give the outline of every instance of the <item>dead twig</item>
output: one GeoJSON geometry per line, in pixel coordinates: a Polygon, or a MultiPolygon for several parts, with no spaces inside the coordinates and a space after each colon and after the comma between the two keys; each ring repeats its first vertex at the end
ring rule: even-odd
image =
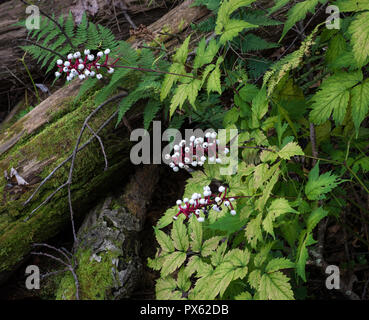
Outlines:
{"type": "Polygon", "coordinates": [[[34,244],[34,246],[45,247],[49,249],[52,249],[64,255],[63,256],[67,258],[67,262],[66,262],[59,258],[51,254],[50,254],[43,252],[38,252],[34,251],[30,254],[47,257],[53,260],[58,262],[66,267],[65,269],[53,272],[48,273],[42,276],[42,278],[44,278],[48,276],[66,271],[70,271],[72,274],[75,282],[76,290],[76,300],[79,300],[79,283],[77,275],[75,269],[77,265],[75,263],[75,259],[73,259],[74,263],[74,266],[71,262],[71,261],[68,256],[67,256],[59,249],[50,245],[41,243],[37,243],[39,244],[34,244]]]}
{"type": "MultiPolygon", "coordinates": [[[[125,2],[126,1],[123,1],[119,3],[121,4],[120,7],[121,9],[125,18],[129,24],[130,24],[133,29],[137,29],[137,27],[128,14],[127,9],[128,11],[128,8],[125,2]]],[[[113,5],[114,7],[114,4],[113,5]]]]}
{"type": "MultiPolygon", "coordinates": [[[[72,159],[73,155],[73,153],[67,158],[51,171],[51,172],[40,184],[35,190],[31,196],[25,201],[23,205],[26,206],[35,196],[44,184],[53,177],[54,174],[69,161],[72,159]]],[[[103,129],[117,116],[118,112],[119,111],[115,111],[95,132],[97,134],[103,129]]],[[[82,146],[78,147],[77,151],[75,150],[73,151],[79,152],[89,145],[95,138],[95,136],[93,136],[87,140],[82,146]]],[[[115,100],[124,96],[128,94],[126,93],[122,94],[120,94],[115,96],[111,98],[102,104],[104,105],[115,100]]],[[[55,192],[45,200],[43,204],[44,204],[49,201],[56,192],[55,192]]],[[[57,192],[66,186],[66,184],[61,186],[56,190],[57,192]]],[[[32,214],[36,211],[42,206],[40,204],[40,206],[33,210],[31,214],[32,214]]],[[[100,105],[98,108],[100,109],[99,107],[103,107],[100,105]]]]}
{"type": "Polygon", "coordinates": [[[101,147],[104,158],[105,163],[105,167],[104,170],[107,170],[108,168],[108,162],[106,154],[102,140],[90,126],[88,123],[86,125],[87,127],[96,138],[98,140],[101,147]]]}

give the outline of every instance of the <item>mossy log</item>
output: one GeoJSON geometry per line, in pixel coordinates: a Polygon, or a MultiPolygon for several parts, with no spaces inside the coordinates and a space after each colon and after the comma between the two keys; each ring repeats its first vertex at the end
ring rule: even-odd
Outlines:
{"type": "MultiPolygon", "coordinates": [[[[70,98],[65,98],[57,103],[56,111],[46,124],[41,125],[42,120],[31,133],[27,134],[27,124],[32,115],[8,129],[8,135],[13,136],[9,141],[19,140],[8,151],[4,151],[0,157],[0,170],[9,172],[11,168],[15,168],[18,172],[30,185],[9,184],[5,180],[0,187],[2,198],[0,205],[0,280],[6,278],[7,272],[12,270],[29,253],[32,242],[43,242],[59,233],[69,220],[66,190],[62,190],[54,196],[52,200],[40,208],[28,221],[24,221],[31,211],[42,203],[48,196],[52,192],[68,179],[69,163],[62,167],[56,172],[52,179],[43,186],[35,197],[27,206],[23,205],[39,182],[44,178],[60,163],[70,156],[81,127],[88,114],[95,109],[94,94],[81,101],[75,102],[70,98]]],[[[72,197],[73,203],[77,217],[87,211],[100,194],[106,193],[112,186],[121,184],[130,170],[129,151],[130,147],[129,134],[125,128],[114,130],[114,122],[99,133],[103,138],[105,149],[109,162],[109,168],[104,172],[104,160],[98,143],[90,143],[77,157],[73,174],[72,197]]],[[[91,125],[95,130],[115,112],[116,104],[112,103],[101,110],[97,117],[91,120],[91,125]]],[[[90,137],[86,135],[82,140],[82,144],[90,137]]]]}
{"type": "MultiPolygon", "coordinates": [[[[60,168],[49,181],[45,183],[33,199],[24,207],[24,203],[43,179],[59,164],[70,156],[82,125],[87,115],[96,108],[94,97],[98,91],[91,92],[75,102],[81,81],[76,80],[57,91],[20,120],[1,129],[0,134],[0,172],[9,172],[13,167],[30,184],[26,185],[9,184],[5,179],[0,187],[2,198],[0,204],[0,283],[6,280],[11,272],[27,257],[34,242],[44,242],[56,235],[67,226],[70,220],[66,189],[61,190],[47,203],[38,210],[26,223],[24,219],[36,208],[57,188],[67,180],[69,169],[69,163],[60,168]]],[[[129,173],[133,172],[129,158],[130,143],[128,130],[123,125],[114,131],[114,122],[99,134],[103,140],[109,164],[108,170],[104,171],[104,159],[98,142],[90,143],[77,157],[73,174],[72,201],[77,218],[85,215],[97,199],[115,187],[124,183],[129,173]]],[[[191,22],[204,17],[204,8],[194,8],[187,10],[192,1],[186,1],[168,13],[173,30],[184,30],[191,22]],[[192,21],[186,18],[189,11],[192,21]],[[175,19],[175,12],[179,12],[175,19]]],[[[95,130],[116,111],[117,103],[109,103],[89,123],[95,130]]],[[[130,110],[127,116],[143,111],[135,107],[130,110]]],[[[147,29],[154,31],[161,30],[157,23],[147,29]]],[[[81,142],[82,145],[91,135],[85,134],[81,142]]],[[[167,20],[163,16],[161,26],[165,26],[167,20]]],[[[130,39],[133,45],[138,42],[134,39],[130,39]]],[[[142,123],[136,124],[132,127],[142,126],[142,123]]]]}

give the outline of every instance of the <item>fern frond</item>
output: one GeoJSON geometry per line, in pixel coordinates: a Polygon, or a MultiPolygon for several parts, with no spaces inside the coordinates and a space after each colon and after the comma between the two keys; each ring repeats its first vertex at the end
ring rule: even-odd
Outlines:
{"type": "Polygon", "coordinates": [[[38,59],[41,54],[43,51],[42,49],[34,45],[30,45],[26,46],[20,46],[21,49],[29,53],[34,59],[38,59]]]}
{"type": "Polygon", "coordinates": [[[100,39],[98,31],[96,25],[90,22],[88,27],[88,31],[86,48],[91,49],[97,49],[102,44],[102,40],[100,39]]]}
{"type": "Polygon", "coordinates": [[[282,22],[272,19],[266,16],[264,11],[260,10],[245,10],[247,11],[241,13],[240,15],[242,19],[250,23],[255,25],[266,26],[273,26],[280,25],[283,23],[282,22]]]}
{"type": "MultiPolygon", "coordinates": [[[[95,104],[99,105],[100,104],[104,102],[109,96],[113,94],[116,89],[118,88],[119,82],[117,81],[116,83],[110,84],[106,86],[96,95],[95,100],[95,104]]],[[[126,99],[125,97],[124,99],[126,99]]]]}
{"type": "Polygon", "coordinates": [[[138,58],[138,54],[137,54],[136,50],[132,49],[132,48],[127,42],[123,41],[118,41],[118,47],[113,51],[120,57],[124,64],[128,64],[133,66],[135,65],[138,58]]]}
{"type": "Polygon", "coordinates": [[[59,30],[57,28],[53,28],[50,33],[46,36],[42,44],[43,46],[47,46],[48,45],[50,41],[54,40],[59,34],[59,30]]]}
{"type": "Polygon", "coordinates": [[[257,79],[266,72],[273,62],[271,61],[263,58],[257,57],[254,59],[251,58],[247,59],[247,65],[248,73],[253,79],[257,79]]]}
{"type": "Polygon", "coordinates": [[[47,67],[46,73],[49,73],[55,66],[58,59],[58,58],[59,57],[55,56],[51,59],[53,60],[50,60],[48,68],[47,67]]]}
{"type": "Polygon", "coordinates": [[[47,28],[48,23],[48,19],[46,18],[41,18],[40,21],[40,28],[38,29],[34,29],[30,30],[29,35],[29,37],[33,39],[34,38],[41,32],[42,32],[43,29],[47,28]]]}
{"type": "Polygon", "coordinates": [[[74,28],[75,29],[73,14],[72,16],[72,14],[70,10],[68,16],[66,19],[64,29],[65,32],[71,39],[74,38],[75,34],[74,28]]]}
{"type": "Polygon", "coordinates": [[[87,40],[87,35],[88,23],[86,13],[84,12],[80,23],[77,28],[76,33],[76,35],[74,39],[74,45],[78,46],[81,44],[86,42],[87,40]]]}
{"type": "Polygon", "coordinates": [[[38,41],[45,35],[50,32],[51,32],[54,27],[53,23],[47,19],[43,19],[42,21],[45,21],[44,25],[40,25],[40,30],[42,31],[38,33],[37,40],[38,41]]]}
{"type": "Polygon", "coordinates": [[[108,29],[102,26],[103,25],[98,25],[98,29],[100,34],[100,38],[102,39],[102,47],[104,48],[108,48],[112,50],[118,46],[118,42],[115,37],[113,33],[108,29]]]}
{"type": "Polygon", "coordinates": [[[244,53],[252,51],[257,51],[280,47],[280,45],[276,43],[270,42],[267,41],[254,34],[250,33],[248,33],[245,37],[232,41],[232,42],[236,47],[236,48],[240,49],[242,53],[244,53]]]}
{"type": "Polygon", "coordinates": [[[155,57],[152,51],[152,50],[144,48],[141,52],[141,53],[137,62],[140,67],[145,68],[153,68],[155,60],[155,57]]]}
{"type": "Polygon", "coordinates": [[[151,99],[148,103],[144,111],[144,127],[147,131],[152,121],[153,120],[160,109],[161,105],[160,101],[158,101],[151,99]]]}
{"type": "Polygon", "coordinates": [[[149,97],[153,95],[153,89],[155,89],[155,86],[138,86],[138,87],[122,100],[119,106],[119,110],[117,124],[119,124],[125,114],[131,107],[134,104],[141,99],[144,99],[149,97]]]}
{"type": "Polygon", "coordinates": [[[201,32],[210,32],[214,30],[215,29],[216,21],[216,16],[210,16],[210,17],[196,24],[193,24],[191,25],[192,29],[197,30],[201,32]]]}

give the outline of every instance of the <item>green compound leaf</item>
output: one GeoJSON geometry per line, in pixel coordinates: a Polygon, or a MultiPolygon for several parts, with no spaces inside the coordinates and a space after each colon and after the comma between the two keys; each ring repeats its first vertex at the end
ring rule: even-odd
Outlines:
{"type": "Polygon", "coordinates": [[[155,229],[155,235],[157,240],[161,247],[164,252],[168,252],[169,253],[174,251],[175,250],[174,245],[171,238],[166,234],[162,231],[158,229],[155,229]]]}
{"type": "Polygon", "coordinates": [[[240,20],[232,19],[226,24],[224,30],[221,34],[221,36],[219,42],[220,44],[224,44],[228,41],[230,41],[240,33],[243,29],[248,28],[255,28],[258,26],[248,22],[240,20]]]}
{"type": "Polygon", "coordinates": [[[299,145],[295,142],[290,142],[285,146],[278,152],[278,156],[283,159],[288,160],[290,160],[291,157],[300,155],[304,155],[304,153],[299,145]]]}
{"type": "Polygon", "coordinates": [[[171,294],[176,288],[176,281],[171,277],[164,277],[166,278],[161,278],[157,280],[156,285],[156,299],[161,300],[167,300],[168,298],[171,294]]]}
{"type": "Polygon", "coordinates": [[[343,181],[338,179],[338,177],[330,172],[327,172],[319,176],[319,161],[310,172],[308,176],[308,181],[305,187],[305,194],[309,200],[320,200],[325,199],[325,194],[329,192],[339,185],[343,181]]]}
{"type": "Polygon", "coordinates": [[[189,241],[187,233],[187,228],[183,221],[180,218],[173,223],[173,227],[171,231],[171,236],[173,240],[174,246],[177,250],[185,252],[188,250],[189,246],[189,241]]]}
{"type": "Polygon", "coordinates": [[[270,234],[274,237],[275,237],[273,229],[274,228],[273,224],[276,219],[280,216],[286,213],[297,213],[297,211],[292,208],[289,204],[287,200],[283,198],[279,198],[281,199],[275,199],[271,204],[268,209],[268,212],[266,217],[263,222],[263,226],[264,230],[270,234]]]}
{"type": "Polygon", "coordinates": [[[186,259],[186,252],[177,251],[166,255],[161,272],[161,276],[164,277],[172,273],[184,263],[186,259]]]}
{"type": "Polygon", "coordinates": [[[367,115],[369,108],[369,80],[367,79],[362,83],[354,87],[351,91],[351,100],[352,112],[352,116],[356,131],[357,135],[359,131],[360,125],[367,115]]]}
{"type": "Polygon", "coordinates": [[[217,236],[209,239],[204,242],[202,247],[201,254],[204,257],[210,256],[215,250],[218,246],[219,241],[223,238],[221,236],[217,236]]]}
{"type": "Polygon", "coordinates": [[[357,62],[359,67],[365,66],[368,62],[369,52],[369,12],[364,12],[357,15],[354,21],[350,24],[349,31],[351,35],[351,42],[355,59],[357,62]]]}
{"type": "Polygon", "coordinates": [[[188,291],[191,285],[191,282],[188,276],[185,271],[185,269],[183,266],[178,273],[177,278],[177,285],[179,289],[185,292],[186,291],[188,291]]]}
{"type": "Polygon", "coordinates": [[[173,62],[175,62],[184,65],[186,62],[188,54],[188,49],[190,38],[192,36],[188,36],[183,43],[181,47],[177,50],[175,55],[173,57],[173,62]]]}
{"type": "Polygon", "coordinates": [[[191,240],[190,242],[191,250],[194,252],[200,252],[202,247],[203,235],[202,225],[194,216],[190,219],[189,228],[189,232],[191,240]]]}
{"type": "Polygon", "coordinates": [[[341,124],[344,120],[350,97],[350,89],[359,83],[363,78],[362,71],[348,72],[341,71],[323,81],[317,93],[313,96],[312,100],[313,102],[312,109],[310,116],[311,121],[316,124],[323,124],[331,115],[333,112],[333,118],[336,124],[341,124]]]}
{"type": "Polygon", "coordinates": [[[313,238],[311,233],[307,233],[307,231],[306,230],[301,233],[299,241],[299,245],[297,250],[296,259],[296,271],[299,276],[305,281],[306,281],[305,269],[306,263],[307,260],[309,256],[307,247],[315,243],[316,242],[313,238]]]}
{"type": "Polygon", "coordinates": [[[197,69],[207,64],[211,63],[217,53],[219,49],[219,44],[218,46],[216,39],[212,39],[206,47],[206,41],[204,37],[200,42],[196,52],[196,56],[194,60],[193,69],[197,69]]]}
{"type": "Polygon", "coordinates": [[[294,300],[294,297],[288,277],[281,272],[277,271],[272,273],[266,273],[262,275],[259,288],[260,299],[265,300],[294,300]]]}
{"type": "Polygon", "coordinates": [[[269,261],[265,269],[266,272],[269,273],[277,271],[283,269],[288,269],[293,268],[295,267],[295,263],[285,258],[276,258],[270,261],[269,261]]]}

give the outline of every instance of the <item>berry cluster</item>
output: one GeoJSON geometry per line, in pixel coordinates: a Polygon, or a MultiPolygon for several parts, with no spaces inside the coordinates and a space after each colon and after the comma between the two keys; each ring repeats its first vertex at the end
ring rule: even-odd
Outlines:
{"type": "Polygon", "coordinates": [[[201,210],[204,214],[206,218],[212,208],[216,212],[222,211],[222,205],[229,209],[231,215],[237,215],[232,203],[237,197],[227,197],[227,188],[223,186],[220,186],[217,193],[213,193],[208,185],[204,187],[203,197],[200,193],[194,193],[191,198],[192,199],[185,198],[182,200],[177,200],[176,204],[178,205],[179,212],[172,218],[176,220],[180,214],[184,214],[186,218],[190,218],[194,214],[199,222],[203,222],[205,218],[200,216],[201,210]]]}
{"type": "Polygon", "coordinates": [[[208,159],[210,163],[222,163],[222,159],[218,157],[218,152],[222,152],[225,156],[229,153],[229,149],[227,147],[223,147],[219,145],[220,141],[216,138],[218,133],[214,132],[208,132],[204,135],[207,141],[202,137],[191,136],[189,145],[186,140],[182,140],[178,145],[174,145],[174,155],[166,154],[165,157],[166,160],[173,160],[168,164],[172,168],[174,172],[178,172],[180,167],[188,170],[189,166],[195,167],[199,166],[203,166],[206,160],[208,159]]]}
{"type": "Polygon", "coordinates": [[[90,51],[87,48],[84,52],[84,57],[78,52],[68,54],[66,62],[61,59],[57,60],[57,65],[60,70],[54,73],[57,78],[63,74],[61,73],[66,73],[67,77],[67,81],[71,81],[74,77],[78,76],[79,80],[83,80],[87,77],[95,77],[100,80],[103,76],[99,72],[101,68],[106,68],[108,73],[113,73],[115,64],[119,59],[119,58],[115,60],[112,64],[108,64],[110,49],[106,49],[104,52],[100,51],[96,54],[96,58],[90,51]],[[105,55],[105,60],[103,63],[99,63],[100,59],[105,55]]]}

